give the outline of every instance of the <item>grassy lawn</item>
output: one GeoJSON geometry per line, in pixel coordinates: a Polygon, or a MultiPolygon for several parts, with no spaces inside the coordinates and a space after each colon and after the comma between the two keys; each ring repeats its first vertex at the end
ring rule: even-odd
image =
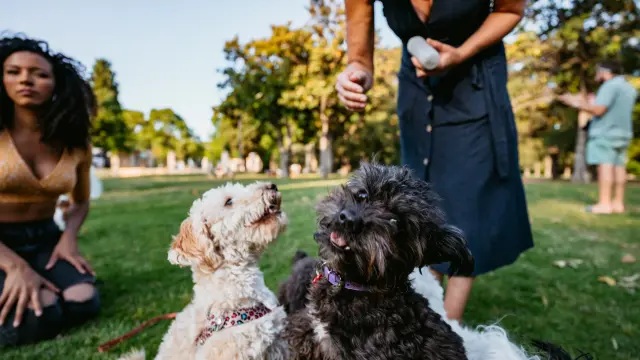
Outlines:
{"type": "MultiPolygon", "coordinates": [[[[611,286],[598,280],[601,275],[618,279],[640,273],[640,262],[624,263],[620,260],[626,253],[640,259],[640,187],[636,185],[629,190],[629,215],[597,216],[582,213],[583,204],[595,201],[595,186],[578,186],[562,183],[536,183],[526,185],[536,247],[521,257],[515,265],[478,279],[468,309],[466,320],[472,325],[500,322],[517,341],[526,342],[533,338],[548,340],[565,346],[575,353],[578,348],[595,354],[597,359],[640,359],[640,295],[620,286],[611,286]],[[554,261],[580,259],[581,263],[559,268],[554,261]]],[[[166,320],[150,328],[105,354],[98,354],[97,346],[130,330],[142,322],[157,315],[181,310],[191,298],[191,271],[170,265],[166,259],[168,246],[196,195],[220,183],[201,176],[174,176],[105,181],[105,195],[94,203],[90,217],[83,229],[82,248],[103,282],[100,287],[104,310],[98,319],[55,340],[17,350],[0,350],[0,359],[111,359],[132,348],[144,346],[150,359],[155,352],[169,324],[166,320]]],[[[278,181],[284,195],[284,208],[290,215],[290,229],[267,252],[262,262],[267,284],[273,289],[288,275],[291,257],[298,248],[316,253],[312,234],[316,223],[312,205],[341,179],[278,181]]]]}

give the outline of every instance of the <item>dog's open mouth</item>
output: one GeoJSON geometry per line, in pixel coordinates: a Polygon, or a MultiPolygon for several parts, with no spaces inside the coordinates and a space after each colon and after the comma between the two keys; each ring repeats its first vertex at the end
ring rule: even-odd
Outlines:
{"type": "Polygon", "coordinates": [[[256,220],[251,223],[253,225],[258,225],[263,222],[267,220],[273,216],[278,216],[281,212],[281,198],[280,194],[278,194],[271,199],[270,199],[269,203],[264,209],[263,215],[256,220]]]}
{"type": "Polygon", "coordinates": [[[343,250],[350,250],[350,248],[346,241],[344,240],[343,236],[339,234],[336,232],[331,232],[330,236],[330,240],[333,245],[343,250]]]}

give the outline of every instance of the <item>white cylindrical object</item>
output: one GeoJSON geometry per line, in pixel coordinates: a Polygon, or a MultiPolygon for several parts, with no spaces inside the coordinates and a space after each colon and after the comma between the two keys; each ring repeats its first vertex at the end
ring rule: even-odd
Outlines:
{"type": "Polygon", "coordinates": [[[407,48],[410,54],[416,57],[422,66],[426,70],[433,70],[439,65],[440,59],[439,53],[431,46],[429,45],[423,37],[419,36],[414,36],[409,40],[407,44],[407,48]]]}

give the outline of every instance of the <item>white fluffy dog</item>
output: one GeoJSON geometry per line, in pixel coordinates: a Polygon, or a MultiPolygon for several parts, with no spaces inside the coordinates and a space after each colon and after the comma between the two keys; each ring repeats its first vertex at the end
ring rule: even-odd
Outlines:
{"type": "Polygon", "coordinates": [[[485,326],[481,326],[476,330],[463,326],[457,321],[448,319],[444,307],[443,289],[441,285],[431,273],[428,268],[424,267],[421,272],[417,268],[411,276],[411,281],[414,289],[428,300],[430,308],[439,314],[463,340],[467,355],[469,360],[541,360],[540,357],[527,355],[524,349],[512,343],[509,339],[504,329],[496,325],[485,326]]]}
{"type": "MultiPolygon", "coordinates": [[[[231,184],[210,190],[193,203],[188,218],[182,222],[179,234],[172,241],[168,255],[169,261],[173,264],[191,267],[194,281],[194,295],[191,303],[179,313],[162,340],[156,359],[192,359],[283,360],[288,358],[288,345],[279,337],[287,316],[276,297],[266,286],[258,262],[261,254],[287,227],[287,215],[280,210],[281,196],[275,184],[258,182],[250,185],[231,184]]],[[[120,359],[144,359],[144,352],[136,352],[120,359]]]]}

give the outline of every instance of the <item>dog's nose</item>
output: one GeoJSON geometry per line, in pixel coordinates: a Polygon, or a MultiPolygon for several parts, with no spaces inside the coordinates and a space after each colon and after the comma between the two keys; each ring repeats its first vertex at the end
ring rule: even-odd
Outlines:
{"type": "Polygon", "coordinates": [[[269,190],[278,191],[278,188],[276,184],[272,183],[266,185],[266,189],[269,190]]]}
{"type": "Polygon", "coordinates": [[[362,220],[361,217],[351,210],[345,209],[340,212],[339,216],[339,220],[340,224],[350,227],[353,229],[357,229],[362,224],[362,220]]]}

